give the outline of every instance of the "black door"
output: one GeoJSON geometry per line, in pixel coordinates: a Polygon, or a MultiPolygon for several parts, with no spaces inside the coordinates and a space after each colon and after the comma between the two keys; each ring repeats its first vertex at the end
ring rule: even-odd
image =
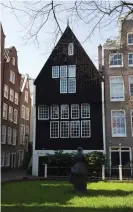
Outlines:
{"type": "Polygon", "coordinates": [[[130,161],[130,153],[128,152],[121,152],[122,162],[122,171],[123,177],[130,177],[131,176],[130,161]]]}
{"type": "Polygon", "coordinates": [[[118,178],[119,174],[119,167],[120,161],[119,156],[119,152],[111,152],[111,169],[112,167],[111,171],[111,175],[113,176],[117,176],[118,178]]]}

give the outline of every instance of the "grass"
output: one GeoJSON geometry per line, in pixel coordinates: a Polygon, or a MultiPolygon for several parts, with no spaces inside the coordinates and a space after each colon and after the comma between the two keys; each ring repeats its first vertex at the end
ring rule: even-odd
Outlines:
{"type": "Polygon", "coordinates": [[[4,184],[2,186],[1,194],[1,198],[2,212],[9,212],[7,211],[14,212],[53,212],[128,212],[133,211],[133,183],[112,183],[107,182],[89,183],[88,186],[88,192],[85,194],[76,193],[70,184],[66,182],[60,181],[28,181],[26,182],[19,182],[4,184]]]}

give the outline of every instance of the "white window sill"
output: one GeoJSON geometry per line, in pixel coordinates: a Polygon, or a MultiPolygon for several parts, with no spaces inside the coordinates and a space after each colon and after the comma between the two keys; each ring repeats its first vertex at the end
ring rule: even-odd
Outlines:
{"type": "Polygon", "coordinates": [[[120,68],[118,67],[122,68],[124,66],[122,65],[109,65],[109,68],[120,68]]]}
{"type": "Polygon", "coordinates": [[[91,136],[84,136],[86,137],[81,136],[81,138],[91,138],[91,136]]]}
{"type": "Polygon", "coordinates": [[[6,142],[1,142],[1,144],[6,144],[6,142]]]}
{"type": "Polygon", "coordinates": [[[4,98],[8,99],[8,97],[4,96],[4,98]]]}
{"type": "Polygon", "coordinates": [[[4,120],[7,120],[7,118],[3,117],[4,120]]]}
{"type": "Polygon", "coordinates": [[[112,134],[112,136],[113,138],[117,137],[115,138],[122,137],[127,137],[127,135],[115,135],[113,136],[112,134]]]}
{"type": "Polygon", "coordinates": [[[127,45],[133,45],[133,43],[127,43],[127,45]]]}
{"type": "Polygon", "coordinates": [[[114,102],[122,102],[126,100],[124,99],[112,99],[109,101],[114,102]]]}
{"type": "Polygon", "coordinates": [[[128,63],[128,67],[132,67],[133,69],[133,64],[131,64],[129,65],[128,63]]]}
{"type": "Polygon", "coordinates": [[[38,118],[38,120],[49,120],[49,118],[46,119],[42,118],[38,118]]]}

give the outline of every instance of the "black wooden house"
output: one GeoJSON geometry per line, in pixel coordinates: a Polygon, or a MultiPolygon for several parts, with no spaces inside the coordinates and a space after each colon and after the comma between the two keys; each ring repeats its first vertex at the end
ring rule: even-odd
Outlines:
{"type": "Polygon", "coordinates": [[[33,175],[38,175],[38,163],[39,157],[45,155],[45,153],[55,150],[62,150],[71,151],[76,150],[79,146],[88,152],[93,150],[102,151],[104,152],[103,126],[102,107],[102,77],[72,31],[68,25],[53,51],[34,82],[36,92],[35,93],[35,113],[34,132],[33,167],[33,175]]]}

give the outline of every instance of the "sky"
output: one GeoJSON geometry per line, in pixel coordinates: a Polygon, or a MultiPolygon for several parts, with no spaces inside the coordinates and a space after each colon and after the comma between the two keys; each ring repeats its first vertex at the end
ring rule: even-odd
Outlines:
{"type": "MultiPolygon", "coordinates": [[[[35,43],[30,41],[26,43],[25,35],[26,29],[23,28],[14,14],[11,10],[5,9],[2,8],[0,20],[2,23],[3,29],[6,36],[5,43],[5,47],[8,48],[12,46],[16,47],[18,55],[18,68],[20,73],[24,74],[28,73],[31,78],[35,79],[48,58],[52,50],[53,46],[52,47],[53,42],[54,34],[50,34],[51,30],[54,31],[55,27],[55,24],[52,19],[46,24],[40,32],[39,37],[39,48],[35,43]]],[[[77,21],[75,22],[69,21],[69,25],[78,39],[81,43],[89,56],[97,68],[98,62],[98,46],[99,44],[103,45],[106,40],[111,37],[116,36],[118,31],[117,27],[113,27],[113,24],[109,24],[108,28],[104,28],[99,31],[99,29],[95,30],[91,37],[85,42],[83,42],[86,38],[90,32],[89,30],[89,26],[83,24],[77,21]]],[[[61,18],[61,26],[63,32],[67,26],[67,21],[62,14],[61,18]]],[[[25,17],[22,17],[21,14],[17,14],[21,20],[21,23],[25,22],[25,17]]],[[[38,23],[35,23],[35,29],[38,23]]],[[[6,3],[6,1],[3,2],[6,3]]]]}

